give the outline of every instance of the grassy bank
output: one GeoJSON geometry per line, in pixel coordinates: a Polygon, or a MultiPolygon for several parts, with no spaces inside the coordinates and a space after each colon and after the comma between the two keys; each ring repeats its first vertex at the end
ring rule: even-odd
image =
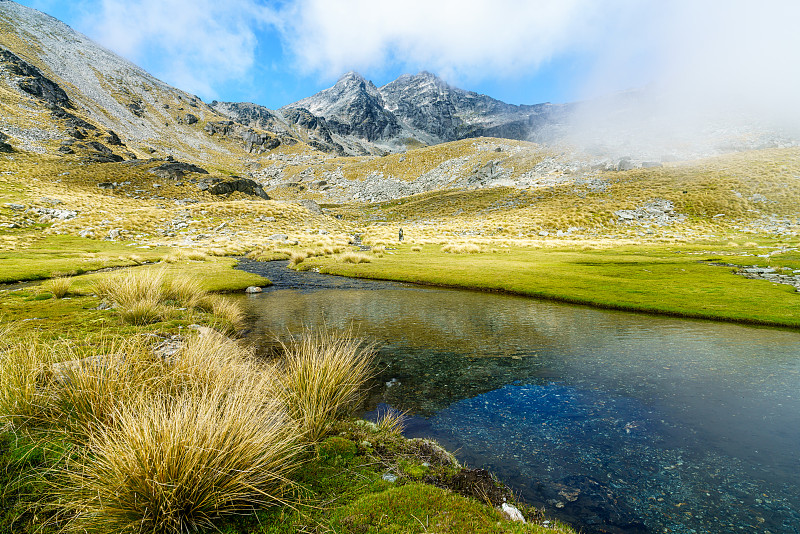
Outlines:
{"type": "Polygon", "coordinates": [[[800,327],[800,297],[793,287],[762,280],[750,280],[733,273],[735,268],[714,263],[781,266],[790,269],[800,269],[800,258],[796,252],[760,257],[766,250],[754,243],[748,247],[719,244],[702,244],[674,246],[652,245],[606,247],[562,248],[493,248],[478,245],[455,247],[432,245],[404,245],[367,255],[368,261],[355,263],[346,259],[316,258],[306,260],[304,268],[318,268],[321,272],[358,277],[396,280],[426,284],[503,292],[613,309],[778,326],[800,327]]]}
{"type": "Polygon", "coordinates": [[[545,519],[541,511],[519,505],[529,522],[524,524],[507,520],[496,507],[513,497],[504,486],[485,476],[466,486],[462,480],[473,473],[433,442],[402,438],[398,413],[385,414],[376,424],[350,418],[351,410],[360,403],[363,383],[371,374],[371,348],[353,337],[338,338],[319,331],[284,341],[281,357],[268,361],[256,358],[250,349],[214,330],[186,328],[193,323],[236,332],[236,310],[217,305],[225,300],[205,288],[231,289],[229,279],[222,287],[198,273],[227,274],[225,261],[184,261],[57,279],[3,292],[0,300],[5,316],[16,320],[4,323],[0,348],[0,534],[64,532],[135,533],[222,532],[232,534],[315,532],[445,532],[572,533],[572,529],[545,519]],[[165,343],[178,350],[163,353],[165,343]]]}

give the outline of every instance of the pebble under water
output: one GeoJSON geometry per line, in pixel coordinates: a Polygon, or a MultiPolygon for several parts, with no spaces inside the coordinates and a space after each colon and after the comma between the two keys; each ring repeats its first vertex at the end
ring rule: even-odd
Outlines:
{"type": "MultiPolygon", "coordinates": [[[[315,326],[345,330],[352,325],[362,336],[381,343],[377,359],[379,374],[364,409],[367,417],[388,406],[411,411],[406,435],[434,437],[470,466],[488,468],[529,502],[587,532],[720,533],[737,532],[800,533],[800,332],[655,317],[556,304],[529,299],[466,291],[420,289],[400,284],[348,280],[311,274],[309,286],[303,284],[303,273],[295,273],[264,293],[246,298],[254,319],[251,339],[257,342],[315,326]]],[[[250,267],[276,270],[259,272],[276,281],[283,266],[274,262],[250,267]]]]}

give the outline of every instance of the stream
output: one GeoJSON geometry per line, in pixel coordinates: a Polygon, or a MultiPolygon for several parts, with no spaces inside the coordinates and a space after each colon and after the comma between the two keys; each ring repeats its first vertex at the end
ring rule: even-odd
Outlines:
{"type": "Polygon", "coordinates": [[[248,339],[265,347],[273,340],[311,326],[354,332],[378,344],[377,377],[362,412],[367,419],[390,407],[410,412],[404,435],[435,438],[467,465],[489,469],[530,504],[589,533],[726,533],[731,532],[800,533],[800,332],[594,309],[513,296],[470,291],[426,288],[398,283],[350,279],[285,269],[286,262],[261,263],[243,260],[238,268],[266,276],[276,284],[260,294],[244,296],[252,321],[248,339]]]}

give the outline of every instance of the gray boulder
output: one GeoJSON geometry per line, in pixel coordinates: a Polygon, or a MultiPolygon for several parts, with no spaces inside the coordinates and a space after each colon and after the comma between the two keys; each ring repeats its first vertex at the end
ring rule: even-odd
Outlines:
{"type": "Polygon", "coordinates": [[[13,146],[6,142],[9,138],[8,136],[0,132],[0,152],[6,153],[13,152],[13,146]]]}
{"type": "Polygon", "coordinates": [[[299,203],[309,211],[315,214],[322,215],[323,213],[321,208],[315,201],[311,200],[300,200],[299,203]]]}
{"type": "Polygon", "coordinates": [[[226,195],[237,191],[248,195],[260,197],[265,200],[269,200],[270,198],[260,184],[250,179],[234,177],[236,179],[224,181],[220,181],[212,185],[208,188],[208,192],[215,195],[226,195]]]}
{"type": "Polygon", "coordinates": [[[149,172],[163,179],[170,179],[177,180],[183,178],[188,173],[210,174],[206,170],[192,164],[175,161],[173,162],[168,162],[151,169],[149,172]]]}

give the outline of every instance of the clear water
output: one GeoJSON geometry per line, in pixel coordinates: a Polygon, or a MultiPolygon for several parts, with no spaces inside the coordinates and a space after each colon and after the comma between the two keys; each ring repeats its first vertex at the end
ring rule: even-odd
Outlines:
{"type": "Polygon", "coordinates": [[[254,318],[253,340],[266,340],[318,325],[345,330],[352,325],[363,336],[381,343],[378,359],[380,373],[364,411],[370,416],[381,404],[412,411],[407,435],[434,437],[456,453],[463,464],[490,469],[528,501],[590,532],[749,532],[800,533],[800,332],[602,311],[508,296],[464,291],[424,290],[389,284],[354,283],[346,289],[326,289],[326,284],[303,287],[295,282],[247,299],[254,318]]]}

